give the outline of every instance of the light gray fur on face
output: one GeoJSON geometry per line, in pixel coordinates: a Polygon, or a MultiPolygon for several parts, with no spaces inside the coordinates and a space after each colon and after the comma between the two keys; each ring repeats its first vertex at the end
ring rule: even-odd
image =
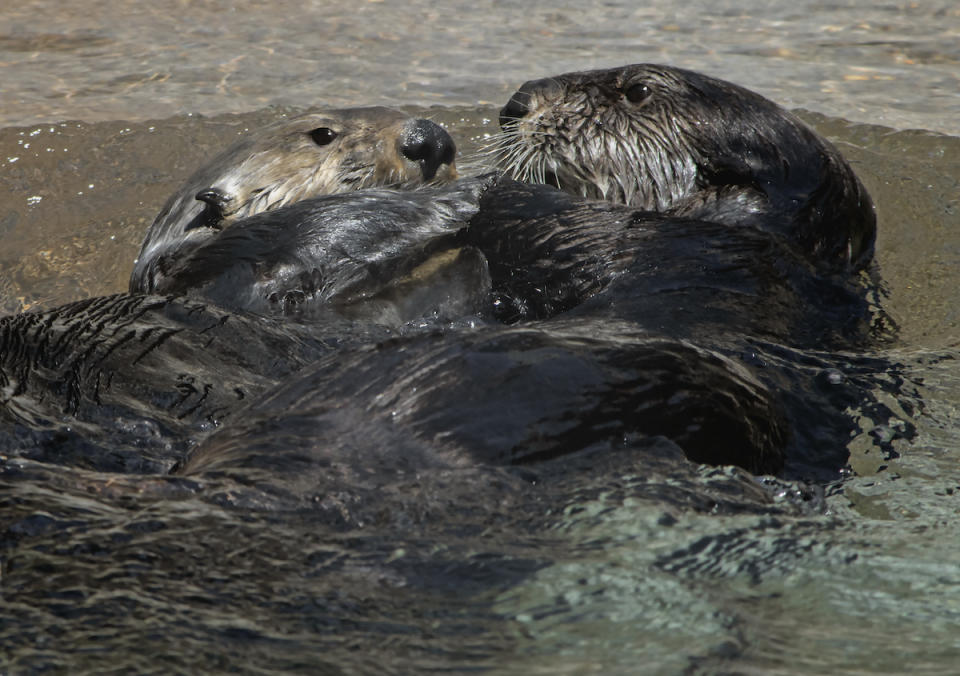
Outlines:
{"type": "MultiPolygon", "coordinates": [[[[414,123],[422,122],[389,108],[359,108],[311,113],[278,123],[260,133],[242,139],[188,179],[169,200],[148,231],[131,277],[130,291],[152,291],[156,285],[156,262],[163,256],[177,250],[189,250],[237,220],[315,196],[379,186],[409,189],[425,183],[420,163],[403,155],[401,147],[406,134],[414,123]],[[201,200],[201,193],[216,195],[216,205],[201,200]]],[[[441,183],[456,178],[455,164],[451,161],[442,166],[430,183],[441,183]]]]}

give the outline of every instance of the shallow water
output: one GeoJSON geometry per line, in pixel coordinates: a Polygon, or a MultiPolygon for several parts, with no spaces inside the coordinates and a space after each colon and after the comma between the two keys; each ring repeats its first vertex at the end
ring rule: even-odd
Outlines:
{"type": "Polygon", "coordinates": [[[678,4],[656,0],[641,5],[620,0],[556,3],[509,0],[487,3],[362,0],[347,4],[318,0],[306,3],[283,0],[238,2],[159,0],[148,5],[91,0],[66,7],[54,1],[30,0],[0,8],[0,49],[4,79],[0,126],[78,119],[87,121],[156,119],[187,113],[245,112],[276,104],[337,106],[350,104],[499,105],[525,79],[546,74],[648,61],[696,69],[743,84],[791,107],[805,107],[831,115],[898,128],[914,127],[956,134],[960,130],[959,9],[949,0],[877,4],[862,0],[774,0],[752,9],[732,0],[678,4]]]}
{"type": "Polygon", "coordinates": [[[900,419],[917,426],[914,439],[897,438],[898,420],[859,420],[862,431],[847,442],[856,477],[828,487],[822,502],[785,483],[772,504],[740,471],[693,467],[679,477],[654,458],[556,478],[548,470],[535,487],[512,474],[483,469],[421,478],[384,495],[381,509],[337,522],[331,509],[247,513],[232,506],[229,486],[101,475],[6,458],[2,475],[0,661],[11,669],[178,671],[225,669],[397,673],[476,669],[504,673],[951,673],[960,658],[959,433],[960,141],[960,13],[954,3],[774,2],[752,11],[732,2],[666,3],[497,3],[439,8],[427,3],[158,2],[125,6],[96,1],[73,6],[34,1],[0,8],[0,244],[0,310],[9,313],[122,290],[144,231],[165,198],[196,165],[230,138],[286,113],[282,106],[400,104],[445,124],[468,154],[495,123],[497,108],[524,79],[570,70],[652,60],[693,68],[741,83],[795,109],[841,147],[874,197],[880,219],[877,258],[898,340],[882,353],[906,375],[897,397],[880,393],[900,419]],[[886,434],[900,455],[888,458],[873,442],[886,434]],[[420,505],[413,496],[428,489],[447,500],[420,505]]]}

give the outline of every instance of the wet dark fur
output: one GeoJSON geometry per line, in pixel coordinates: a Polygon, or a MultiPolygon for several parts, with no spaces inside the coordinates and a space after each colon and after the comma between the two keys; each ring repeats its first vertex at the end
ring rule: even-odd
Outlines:
{"type": "Polygon", "coordinates": [[[332,313],[397,326],[423,316],[455,318],[481,312],[490,289],[485,260],[474,252],[460,250],[452,259],[430,267],[429,263],[478,211],[480,196],[495,178],[463,180],[452,186],[409,191],[369,190],[314,198],[244,219],[171,262],[156,291],[163,293],[188,294],[208,299],[223,307],[318,321],[332,313]]]}
{"type": "Polygon", "coordinates": [[[261,468],[267,476],[283,473],[309,491],[309,477],[318,470],[346,476],[353,482],[366,474],[399,473],[480,463],[496,465],[530,463],[603,446],[629,452],[632,442],[663,436],[679,444],[691,459],[700,462],[739,465],[757,473],[779,471],[785,434],[781,414],[768,391],[744,369],[717,355],[682,342],[647,335],[627,326],[562,321],[549,327],[490,328],[456,335],[434,335],[390,341],[379,346],[336,352],[238,414],[236,421],[191,454],[181,473],[229,471],[233,468],[261,468]]]}
{"type": "Polygon", "coordinates": [[[724,336],[752,336],[804,348],[848,348],[866,343],[870,336],[870,306],[858,281],[842,275],[821,275],[780,236],[750,225],[735,227],[573,197],[549,187],[502,180],[482,196],[479,213],[457,240],[482,251],[489,261],[493,290],[493,315],[507,323],[533,319],[546,319],[564,313],[587,317],[631,320],[646,329],[712,346],[724,336]]]}
{"type": "Polygon", "coordinates": [[[577,319],[598,328],[623,322],[656,335],[681,339],[728,356],[763,382],[783,412],[785,429],[791,430],[783,450],[791,476],[832,477],[847,461],[846,439],[859,430],[848,410],[861,409],[874,419],[887,419],[892,413],[871,390],[884,387],[873,375],[896,372],[896,366],[882,359],[860,358],[850,352],[873,343],[872,308],[860,279],[840,274],[824,275],[780,235],[747,225],[734,227],[577,198],[551,188],[503,180],[482,197],[480,213],[458,237],[463,243],[481,250],[490,262],[494,317],[509,323],[548,319],[543,328],[549,331],[553,321],[577,319]],[[840,350],[833,356],[823,350],[840,350]]]}
{"type": "Polygon", "coordinates": [[[385,337],[352,324],[331,322],[308,333],[260,318],[229,313],[201,302],[165,297],[122,294],[73,303],[42,313],[28,313],[0,318],[0,446],[4,453],[104,471],[151,472],[165,471],[197,440],[221,423],[230,412],[281,379],[352,336],[360,342],[385,337]]]}

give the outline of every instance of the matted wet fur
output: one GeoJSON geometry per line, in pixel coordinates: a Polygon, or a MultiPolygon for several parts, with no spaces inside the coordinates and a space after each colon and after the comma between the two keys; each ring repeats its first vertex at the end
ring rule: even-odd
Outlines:
{"type": "Polygon", "coordinates": [[[835,270],[862,269],[872,257],[876,225],[872,201],[855,174],[836,148],[788,111],[752,91],[712,77],[669,66],[641,64],[603,70],[570,73],[524,83],[501,111],[502,134],[494,137],[488,149],[497,165],[519,180],[550,184],[577,195],[726,224],[749,224],[785,235],[813,260],[835,270]]]}
{"type": "Polygon", "coordinates": [[[603,327],[576,320],[520,327],[492,327],[451,336],[434,333],[330,354],[243,410],[231,424],[193,451],[178,471],[185,474],[255,470],[258,482],[277,481],[307,497],[316,490],[315,476],[347,478],[352,484],[370,477],[417,472],[438,467],[527,464],[591,449],[629,452],[637,441],[666,437],[679,445],[691,460],[716,464],[735,464],[757,473],[779,472],[786,433],[775,397],[745,368],[717,354],[682,341],[648,335],[628,324],[607,321],[603,327]]]}
{"type": "Polygon", "coordinates": [[[189,447],[247,400],[351,337],[363,342],[379,338],[353,323],[327,324],[308,333],[291,323],[274,323],[260,317],[230,313],[197,300],[137,294],[118,294],[69,304],[43,312],[27,313],[0,318],[0,446],[5,454],[101,471],[134,472],[163,472],[189,447]]]}
{"type": "Polygon", "coordinates": [[[226,308],[317,321],[337,315],[397,327],[417,318],[454,319],[483,312],[491,289],[485,258],[472,247],[453,247],[452,237],[478,213],[480,197],[496,180],[494,174],[414,191],[372,189],[312,198],[242,220],[177,258],[157,285],[157,292],[199,296],[226,308]]]}
{"type": "Polygon", "coordinates": [[[482,195],[479,212],[456,238],[460,244],[478,248],[488,260],[492,286],[492,316],[508,324],[572,314],[629,320],[644,328],[713,347],[726,337],[756,337],[798,347],[818,349],[848,349],[867,343],[871,334],[870,304],[858,280],[839,275],[817,275],[813,265],[777,235],[749,225],[739,227],[671,215],[573,196],[544,185],[523,183],[504,178],[482,195]]]}
{"type": "Polygon", "coordinates": [[[130,279],[130,292],[152,292],[172,261],[237,220],[310,197],[379,186],[410,188],[427,183],[440,183],[455,179],[455,144],[445,130],[429,120],[416,119],[390,108],[374,107],[313,112],[283,121],[243,138],[195,173],[171,196],[147,232],[130,279]]]}

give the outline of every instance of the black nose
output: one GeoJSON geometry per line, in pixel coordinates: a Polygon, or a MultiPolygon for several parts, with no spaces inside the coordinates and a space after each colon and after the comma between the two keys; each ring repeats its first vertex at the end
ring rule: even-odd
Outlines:
{"type": "Polygon", "coordinates": [[[526,82],[516,91],[505,106],[500,111],[499,121],[501,128],[505,129],[508,125],[513,124],[527,115],[530,111],[530,103],[534,92],[542,99],[550,99],[560,94],[561,88],[555,79],[540,79],[526,82]]]}
{"type": "Polygon", "coordinates": [[[524,117],[529,111],[530,94],[519,89],[509,100],[507,104],[500,110],[499,122],[502,129],[506,129],[508,125],[513,124],[524,117]]]}
{"type": "Polygon", "coordinates": [[[400,142],[399,150],[403,156],[413,161],[419,162],[424,180],[431,180],[441,165],[453,163],[456,152],[456,147],[454,141],[444,129],[435,123],[424,119],[416,119],[406,126],[400,142]]]}

